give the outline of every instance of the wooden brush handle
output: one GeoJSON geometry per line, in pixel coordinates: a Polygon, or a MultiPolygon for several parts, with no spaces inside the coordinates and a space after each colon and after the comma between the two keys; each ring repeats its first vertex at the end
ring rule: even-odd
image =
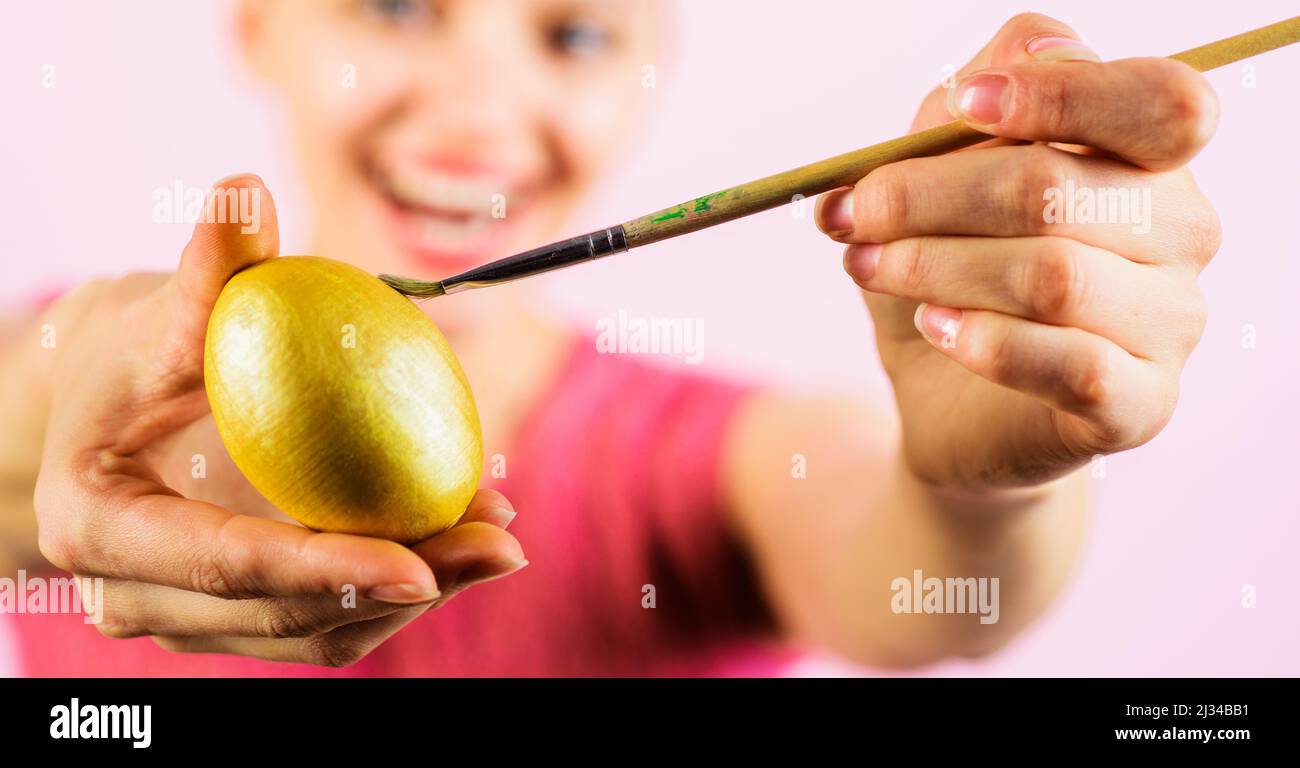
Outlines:
{"type": "Polygon", "coordinates": [[[624,223],[628,247],[636,247],[692,232],[820,194],[830,190],[854,184],[878,167],[910,158],[943,154],[971,146],[992,138],[958,121],[942,125],[851,152],[695,199],[624,223]]]}
{"type": "Polygon", "coordinates": [[[1200,71],[1204,72],[1300,41],[1300,16],[1292,18],[1179,53],[1169,57],[1187,64],[1200,71]]]}
{"type": "MultiPolygon", "coordinates": [[[[628,247],[635,247],[695,231],[842,187],[851,186],[878,167],[910,158],[944,154],[988,140],[990,136],[974,129],[959,120],[945,124],[698,198],[624,223],[628,247]]],[[[1170,56],[1203,72],[1300,41],[1300,16],[1170,56]]]]}

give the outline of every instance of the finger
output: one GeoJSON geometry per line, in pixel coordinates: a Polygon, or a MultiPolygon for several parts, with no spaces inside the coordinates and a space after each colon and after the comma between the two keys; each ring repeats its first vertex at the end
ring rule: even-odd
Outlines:
{"type": "Polygon", "coordinates": [[[1081,419],[1094,437],[1092,448],[1109,452],[1139,445],[1157,433],[1171,414],[1176,393],[1169,394],[1165,413],[1150,413],[1150,392],[1170,391],[1168,380],[1157,365],[1134,357],[1109,340],[1079,329],[1056,327],[995,312],[957,309],[920,303],[914,320],[923,337],[936,349],[970,371],[994,383],[1029,395],[1054,408],[1081,419]]]}
{"type": "Polygon", "coordinates": [[[347,623],[370,620],[404,610],[404,606],[365,599],[351,590],[332,596],[230,600],[153,584],[108,579],[104,581],[102,619],[97,625],[99,631],[109,637],[124,638],[152,635],[183,636],[223,636],[280,638],[311,637],[324,634],[347,623]]]}
{"type": "Polygon", "coordinates": [[[1077,33],[1068,25],[1045,15],[1034,13],[1023,13],[1009,19],[984,47],[965,66],[958,70],[952,80],[935,88],[925,99],[914,120],[912,130],[917,131],[943,124],[954,119],[948,107],[952,83],[985,68],[1009,65],[1039,59],[1061,60],[1073,58],[1096,58],[1083,44],[1069,45],[1073,41],[1079,40],[1077,33]]]}
{"type": "Polygon", "coordinates": [[[411,548],[432,568],[441,588],[443,600],[474,584],[482,583],[516,572],[528,564],[520,544],[515,537],[495,526],[481,522],[468,522],[415,545],[411,548]]]}
{"type": "Polygon", "coordinates": [[[211,653],[230,654],[286,663],[301,663],[327,667],[340,668],[355,664],[398,631],[425,612],[424,606],[403,609],[380,618],[345,625],[317,637],[281,639],[200,636],[192,637],[154,636],[155,643],[166,650],[179,653],[211,653]]]}
{"type": "Polygon", "coordinates": [[[42,551],[57,566],[72,572],[158,584],[225,598],[281,596],[338,595],[348,586],[369,598],[402,604],[428,601],[438,594],[437,583],[427,564],[406,547],[380,539],[332,533],[320,533],[288,523],[236,514],[215,505],[171,495],[152,482],[116,475],[96,481],[111,488],[84,488],[78,481],[66,480],[58,485],[73,491],[38,491],[42,513],[59,517],[42,526],[42,551]]]}
{"type": "Polygon", "coordinates": [[[996,237],[1047,235],[1067,237],[1147,263],[1183,263],[1199,272],[1218,248],[1217,218],[1186,172],[1154,174],[1134,170],[1126,163],[1105,158],[1087,157],[1042,145],[997,148],[938,157],[911,159],[875,170],[850,190],[829,199],[819,211],[818,226],[833,238],[844,243],[884,242],[923,235],[968,235],[996,237]]]}
{"type": "Polygon", "coordinates": [[[1218,120],[1218,102],[1207,80],[1187,64],[1167,59],[1141,58],[1105,63],[1079,63],[1071,65],[1037,62],[986,69],[957,82],[950,102],[956,115],[982,131],[1013,139],[1081,144],[1113,152],[1135,164],[1153,170],[1166,170],[1183,166],[1204,147],[1213,134],[1218,120]]]}
{"type": "Polygon", "coordinates": [[[179,307],[177,320],[182,322],[182,332],[201,341],[212,308],[225,284],[237,271],[277,255],[279,250],[278,224],[275,205],[270,192],[259,177],[245,173],[216,182],[206,198],[203,219],[196,224],[192,237],[183,252],[173,283],[179,307]]]}
{"type": "MultiPolygon", "coordinates": [[[[1037,59],[1059,61],[1080,58],[1096,60],[1096,55],[1078,41],[1078,35],[1068,25],[1044,15],[1035,13],[1022,13],[1010,19],[978,53],[953,76],[931,91],[923,101],[911,126],[912,133],[956,120],[951,103],[956,82],[974,73],[992,66],[1008,65],[1037,59]]],[[[816,206],[816,218],[821,221],[823,208],[839,206],[850,189],[840,189],[822,195],[816,206]]],[[[1011,139],[994,138],[953,154],[1013,144],[1011,139]]]]}
{"type": "Polygon", "coordinates": [[[513,506],[504,495],[494,489],[480,489],[476,493],[458,524],[463,524],[471,522],[483,522],[505,530],[517,515],[513,506]]]}
{"type": "MultiPolygon", "coordinates": [[[[381,618],[348,624],[315,637],[292,639],[220,636],[159,636],[154,639],[162,647],[173,652],[234,654],[276,661],[304,663],[335,667],[350,665],[363,657],[403,626],[427,609],[422,607],[402,609],[381,618]]],[[[414,547],[441,576],[442,582],[450,585],[434,605],[440,605],[456,593],[468,587],[512,573],[527,565],[521,548],[513,536],[482,520],[468,520],[414,547]]],[[[497,492],[479,492],[466,515],[480,514],[506,501],[497,492]]]]}
{"type": "Polygon", "coordinates": [[[1132,354],[1148,359],[1167,356],[1185,357],[1197,341],[1204,323],[1204,302],[1192,279],[1182,273],[1139,265],[1116,254],[1061,237],[997,238],[929,236],[902,239],[888,243],[849,246],[844,259],[846,270],[863,290],[931,304],[994,311],[1054,325],[1076,327],[1109,339],[1132,354]]]}

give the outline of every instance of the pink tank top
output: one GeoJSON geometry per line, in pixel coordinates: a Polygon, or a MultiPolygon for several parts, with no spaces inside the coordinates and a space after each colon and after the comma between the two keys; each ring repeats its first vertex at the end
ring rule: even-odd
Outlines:
{"type": "Polygon", "coordinates": [[[599,354],[592,338],[578,338],[554,389],[522,426],[502,479],[484,478],[511,499],[519,515],[511,525],[531,562],[516,575],[475,588],[413,622],[355,666],[339,670],[266,662],[230,656],[174,654],[161,650],[149,639],[111,640],[76,615],[0,615],[16,630],[24,674],[36,676],[466,676],[767,675],[779,674],[793,655],[776,643],[774,628],[740,546],[731,533],[719,502],[719,451],[727,423],[747,389],[734,383],[651,366],[624,355],[599,354]]]}

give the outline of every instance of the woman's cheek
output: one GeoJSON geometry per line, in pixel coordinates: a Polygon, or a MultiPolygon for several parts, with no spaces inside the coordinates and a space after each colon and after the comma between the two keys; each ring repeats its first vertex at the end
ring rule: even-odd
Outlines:
{"type": "MultiPolygon", "coordinates": [[[[653,91],[642,87],[641,81],[632,68],[628,67],[626,77],[604,77],[598,87],[578,88],[573,91],[574,95],[568,98],[562,111],[566,144],[570,149],[569,155],[576,160],[575,165],[585,177],[593,176],[614,154],[638,122],[653,91]]],[[[615,72],[625,71],[620,66],[615,72]]]]}
{"type": "Polygon", "coordinates": [[[401,97],[415,77],[410,58],[403,55],[404,46],[384,46],[363,36],[332,31],[319,35],[296,64],[294,93],[299,94],[303,116],[316,122],[315,127],[337,135],[347,135],[380,118],[401,97]]]}

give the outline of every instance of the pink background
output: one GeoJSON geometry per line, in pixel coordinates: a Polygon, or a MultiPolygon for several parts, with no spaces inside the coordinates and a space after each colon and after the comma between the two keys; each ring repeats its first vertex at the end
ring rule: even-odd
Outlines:
{"type": "MultiPolygon", "coordinates": [[[[1180,411],[1162,435],[1145,448],[1108,459],[1090,544],[1067,592],[1046,618],[994,658],[931,669],[943,674],[1168,675],[1300,675],[1300,498],[1295,434],[1300,433],[1300,352],[1292,293],[1300,282],[1300,160],[1295,147],[1300,46],[1210,74],[1224,108],[1218,136],[1192,167],[1224,220],[1224,248],[1201,279],[1212,310],[1204,340],[1186,370],[1180,411]],[[1243,325],[1255,327],[1257,348],[1242,347],[1243,325]],[[1242,607],[1244,586],[1256,588],[1257,608],[1242,607]]],[[[0,162],[4,301],[95,273],[171,267],[189,228],[151,222],[151,194],[156,187],[201,186],[234,171],[257,171],[269,182],[280,204],[286,253],[301,251],[311,224],[273,106],[242,74],[229,43],[229,12],[223,2],[84,2],[23,3],[8,9],[0,69],[5,114],[0,162]],[[42,66],[56,67],[57,87],[42,89],[42,66]]],[[[869,3],[865,2],[716,0],[679,4],[675,50],[659,65],[656,116],[574,229],[603,225],[698,194],[894,136],[905,129],[921,96],[984,43],[1005,18],[1026,8],[1006,2],[869,3]]],[[[624,309],[633,315],[704,318],[707,368],[888,397],[859,296],[840,268],[840,251],[788,208],[545,280],[556,309],[586,326],[624,309]]],[[[1043,2],[1033,8],[1070,22],[1103,57],[1167,54],[1296,14],[1293,2],[1206,4],[1106,2],[1043,2]]],[[[811,675],[847,670],[831,662],[811,659],[794,671],[811,675]]]]}

